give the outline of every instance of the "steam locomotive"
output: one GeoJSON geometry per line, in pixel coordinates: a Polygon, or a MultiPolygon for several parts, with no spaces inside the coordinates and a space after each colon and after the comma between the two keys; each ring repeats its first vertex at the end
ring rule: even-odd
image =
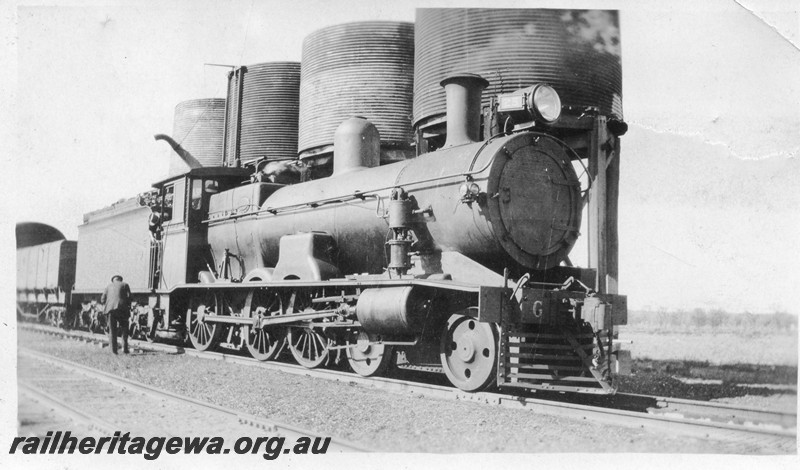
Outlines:
{"type": "MultiPolygon", "coordinates": [[[[167,338],[185,341],[200,350],[241,349],[262,362],[289,356],[307,368],[346,363],[361,376],[385,375],[392,367],[443,372],[454,386],[469,392],[495,387],[605,394],[616,392],[615,375],[627,371],[628,354],[618,348],[616,327],[627,322],[626,297],[617,293],[617,210],[620,140],[628,126],[612,112],[620,105],[617,94],[599,94],[590,86],[576,86],[572,78],[582,56],[592,58],[585,80],[596,81],[609,70],[619,76],[618,60],[584,41],[603,15],[549,11],[541,15],[550,23],[526,23],[518,35],[501,35],[486,44],[525,52],[521,38],[544,31],[584,52],[541,68],[546,72],[564,67],[583,104],[564,104],[555,85],[528,83],[516,90],[507,86],[514,74],[495,72],[502,85],[494,88],[488,103],[481,97],[489,82],[479,74],[459,73],[440,78],[446,100],[446,116],[421,116],[415,131],[415,158],[384,158],[380,131],[368,118],[351,117],[340,124],[333,137],[332,163],[313,166],[296,159],[284,161],[251,160],[199,165],[191,150],[169,136],[159,135],[187,165],[137,196],[85,215],[76,244],[35,224],[22,224],[23,231],[45,235],[18,248],[18,314],[64,326],[104,331],[105,322],[99,297],[112,275],[121,273],[132,288],[131,334],[150,341],[167,338]],[[568,255],[578,240],[583,212],[588,216],[589,268],[574,267],[568,255]],[[596,97],[610,102],[587,106],[596,97]]],[[[240,96],[248,79],[235,69],[228,98],[240,96]]],[[[457,11],[429,12],[428,26],[457,11]]],[[[543,42],[535,60],[555,57],[543,42]]],[[[490,10],[467,11],[482,21],[490,10]]],[[[514,12],[493,12],[506,23],[514,12]]],[[[495,20],[474,25],[493,27],[495,20]]],[[[426,35],[440,31],[426,26],[426,35]]]]}
{"type": "MultiPolygon", "coordinates": [[[[542,83],[498,97],[494,120],[514,123],[513,128],[484,140],[480,140],[480,94],[488,82],[479,75],[459,74],[443,80],[448,108],[446,141],[440,148],[403,162],[378,166],[380,137],[377,129],[365,118],[350,118],[335,131],[332,176],[295,184],[274,183],[275,176],[255,167],[197,167],[154,184],[153,191],[84,216],[75,257],[75,289],[69,275],[59,277],[61,297],[46,299],[48,316],[54,321],[103,328],[98,298],[112,273],[123,273],[133,290],[131,333],[153,341],[160,337],[188,339],[197,350],[246,349],[257,360],[274,360],[287,348],[297,363],[309,368],[346,360],[354,371],[365,377],[385,373],[391,366],[441,370],[456,388],[476,392],[490,386],[613,394],[615,385],[612,372],[624,368],[624,357],[614,342],[615,326],[626,323],[626,297],[610,292],[606,280],[615,261],[612,227],[596,216],[592,229],[594,257],[612,255],[614,263],[599,263],[605,270],[572,267],[568,255],[579,235],[581,211],[588,202],[590,218],[614,207],[607,194],[615,190],[605,169],[612,165],[625,124],[613,118],[562,107],[557,91],[542,83]],[[588,176],[582,184],[573,164],[589,160],[588,176]]],[[[19,288],[19,313],[37,312],[35,293],[19,288]]],[[[61,257],[69,273],[69,253],[50,256],[61,257]]],[[[42,250],[46,244],[20,250],[42,250]]]]}

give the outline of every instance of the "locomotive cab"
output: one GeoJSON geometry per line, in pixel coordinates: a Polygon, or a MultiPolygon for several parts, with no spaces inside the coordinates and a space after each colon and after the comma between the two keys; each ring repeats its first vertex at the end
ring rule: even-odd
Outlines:
{"type": "Polygon", "coordinates": [[[186,173],[168,178],[154,184],[158,194],[157,202],[151,208],[158,216],[160,226],[157,230],[160,236],[154,237],[151,243],[151,283],[154,290],[167,290],[178,284],[197,282],[199,273],[214,265],[214,261],[208,248],[206,225],[202,223],[208,218],[210,203],[212,196],[237,186],[248,177],[249,172],[240,168],[226,168],[204,167],[193,169],[186,173]]]}

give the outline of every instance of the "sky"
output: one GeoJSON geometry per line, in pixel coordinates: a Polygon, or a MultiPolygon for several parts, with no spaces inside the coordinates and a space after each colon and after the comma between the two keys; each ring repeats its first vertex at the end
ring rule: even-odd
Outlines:
{"type": "MultiPolygon", "coordinates": [[[[631,308],[722,308],[732,311],[767,312],[777,310],[799,313],[794,293],[800,280],[798,196],[790,172],[796,170],[800,147],[800,18],[796,1],[713,0],[709,1],[634,2],[620,1],[571,2],[501,1],[503,7],[620,9],[624,112],[631,131],[623,138],[620,216],[620,292],[628,295],[631,308]]],[[[13,246],[13,225],[21,220],[51,223],[74,240],[83,214],[145,190],[167,173],[169,148],[152,135],[171,132],[175,104],[192,98],[225,97],[227,69],[203,64],[245,65],[267,61],[300,60],[303,38],[317,29],[339,23],[364,20],[414,20],[416,6],[486,6],[478,1],[246,1],[48,1],[0,2],[3,37],[0,106],[0,156],[13,195],[1,202],[3,246],[13,246]]]]}

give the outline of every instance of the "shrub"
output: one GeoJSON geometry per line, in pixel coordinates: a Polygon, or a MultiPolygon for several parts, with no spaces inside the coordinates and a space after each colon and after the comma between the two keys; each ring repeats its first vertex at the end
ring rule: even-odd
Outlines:
{"type": "Polygon", "coordinates": [[[679,328],[684,327],[689,320],[690,317],[688,312],[682,309],[671,313],[670,318],[670,326],[674,328],[679,328]]]}
{"type": "Polygon", "coordinates": [[[708,317],[708,322],[711,327],[715,329],[721,327],[724,323],[728,323],[732,315],[720,309],[714,309],[709,312],[708,317]]]}
{"type": "Polygon", "coordinates": [[[692,311],[691,318],[691,326],[702,328],[708,323],[708,316],[704,310],[700,308],[697,308],[692,311]]]}

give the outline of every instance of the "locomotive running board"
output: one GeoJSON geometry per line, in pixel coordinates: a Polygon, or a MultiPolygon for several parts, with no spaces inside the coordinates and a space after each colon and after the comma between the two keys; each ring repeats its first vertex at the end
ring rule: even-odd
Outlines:
{"type": "MultiPolygon", "coordinates": [[[[566,329],[552,330],[545,332],[510,332],[504,329],[500,336],[500,349],[498,357],[497,382],[498,387],[511,387],[538,390],[611,395],[617,391],[592,363],[592,356],[586,352],[595,348],[595,335],[590,333],[576,335],[566,329]]],[[[605,349],[609,344],[600,342],[599,346],[605,349]]]]}

